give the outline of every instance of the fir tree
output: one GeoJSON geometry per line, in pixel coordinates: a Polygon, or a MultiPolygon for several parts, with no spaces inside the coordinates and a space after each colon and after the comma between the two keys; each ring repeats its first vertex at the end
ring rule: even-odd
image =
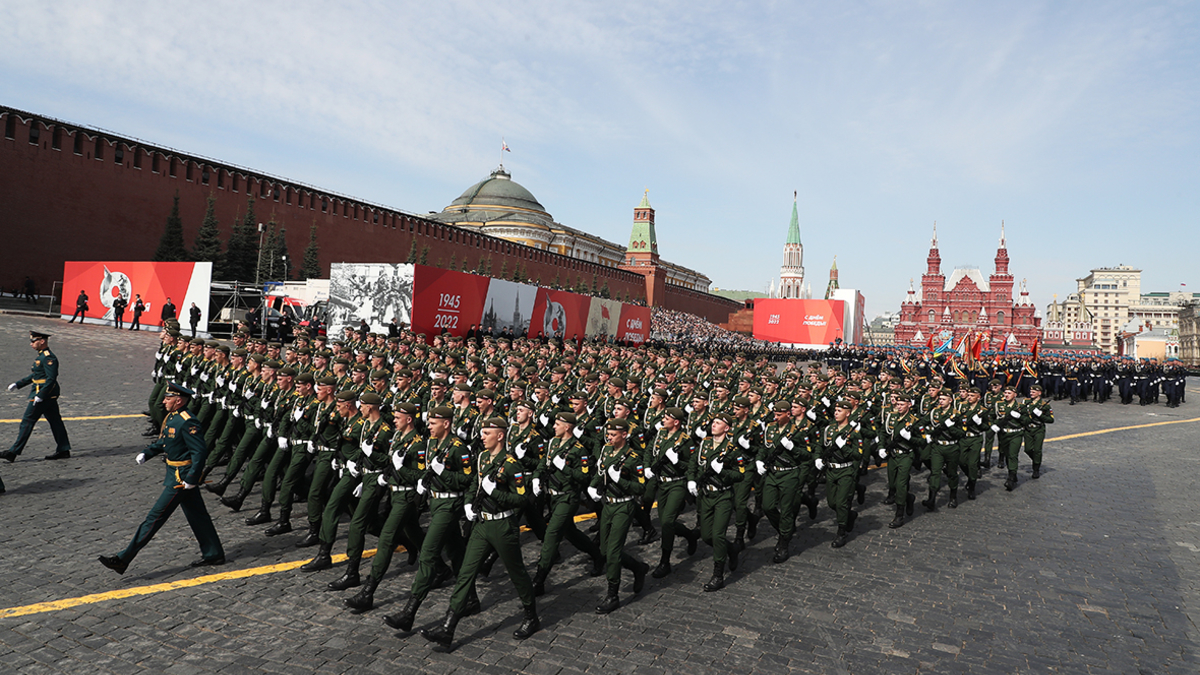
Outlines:
{"type": "Polygon", "coordinates": [[[486,267],[484,274],[486,276],[491,276],[493,264],[493,259],[491,254],[488,254],[487,258],[486,267]]]}
{"type": "Polygon", "coordinates": [[[221,244],[219,237],[219,226],[215,214],[216,196],[210,194],[207,201],[207,207],[203,222],[196,239],[192,253],[192,259],[198,262],[213,262],[215,267],[222,267],[221,244]]]}
{"type": "Polygon", "coordinates": [[[457,271],[457,260],[456,253],[452,253],[450,260],[448,264],[447,269],[451,271],[457,271]]]}
{"type": "Polygon", "coordinates": [[[242,280],[237,271],[237,262],[244,256],[245,245],[241,230],[241,216],[239,212],[235,217],[230,229],[230,233],[226,247],[226,252],[221,262],[219,273],[220,279],[233,280],[242,280]]]}
{"type": "Polygon", "coordinates": [[[557,290],[561,290],[561,272],[556,271],[556,275],[551,283],[551,287],[557,290]]]}
{"type": "Polygon", "coordinates": [[[276,258],[273,254],[277,246],[276,238],[275,225],[274,220],[268,223],[265,237],[264,244],[259,253],[258,269],[259,273],[257,276],[260,281],[271,281],[275,280],[275,270],[276,258]]]}
{"type": "Polygon", "coordinates": [[[485,257],[481,254],[478,262],[475,268],[474,273],[478,275],[485,275],[485,257]]]}
{"type": "Polygon", "coordinates": [[[601,298],[608,299],[611,297],[611,293],[607,278],[604,283],[599,292],[599,295],[601,298]]]}
{"type": "Polygon", "coordinates": [[[317,227],[315,219],[310,229],[310,240],[304,251],[303,258],[303,265],[300,276],[302,279],[319,278],[321,275],[321,269],[319,259],[319,249],[317,241],[317,227]]]}
{"type": "Polygon", "coordinates": [[[407,258],[405,263],[411,264],[415,264],[418,259],[418,254],[417,243],[415,237],[411,241],[410,250],[407,258]]]}
{"type": "Polygon", "coordinates": [[[428,246],[422,247],[418,261],[418,264],[423,265],[427,265],[429,250],[428,246]]]}
{"type": "Polygon", "coordinates": [[[185,248],[182,222],[179,212],[179,194],[176,190],[171,211],[166,221],[165,229],[159,245],[152,259],[154,261],[176,262],[188,260],[188,255],[185,248]]]}
{"type": "Polygon", "coordinates": [[[497,278],[504,279],[508,276],[507,267],[507,259],[503,261],[497,278]]]}

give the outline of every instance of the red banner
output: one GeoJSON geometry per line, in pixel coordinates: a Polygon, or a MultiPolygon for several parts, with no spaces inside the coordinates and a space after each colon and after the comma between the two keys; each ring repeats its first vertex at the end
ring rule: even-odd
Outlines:
{"type": "Polygon", "coordinates": [[[412,311],[411,315],[412,331],[431,337],[446,332],[454,336],[465,336],[472,326],[478,327],[484,314],[484,302],[488,295],[489,278],[470,274],[417,265],[414,274],[412,311]]]}
{"type": "Polygon", "coordinates": [[[128,302],[123,319],[130,323],[139,294],[146,310],[140,320],[143,326],[161,326],[163,305],[170,299],[175,308],[175,314],[184,328],[190,328],[190,308],[193,302],[201,309],[201,320],[198,326],[198,331],[207,332],[212,263],[120,261],[81,262],[69,261],[64,264],[62,315],[69,318],[75,311],[81,290],[86,293],[88,309],[83,315],[89,323],[113,323],[113,304],[117,297],[122,297],[128,302]]]}
{"type": "Polygon", "coordinates": [[[754,304],[754,317],[753,334],[756,339],[787,344],[826,345],[838,338],[843,338],[844,302],[839,300],[765,299],[755,299],[754,304]]]}
{"type": "Polygon", "coordinates": [[[616,336],[618,340],[639,344],[645,341],[650,331],[651,323],[651,312],[649,307],[627,304],[623,304],[620,315],[620,321],[616,336]]]}
{"type": "Polygon", "coordinates": [[[574,341],[586,335],[587,321],[591,298],[570,292],[539,288],[531,318],[530,337],[542,336],[562,338],[570,341],[574,341]]]}

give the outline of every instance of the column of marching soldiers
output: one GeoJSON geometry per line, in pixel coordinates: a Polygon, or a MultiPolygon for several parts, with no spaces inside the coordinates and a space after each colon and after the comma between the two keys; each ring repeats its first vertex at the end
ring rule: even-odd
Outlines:
{"type": "MultiPolygon", "coordinates": [[[[903,527],[918,499],[910,478],[929,470],[923,508],[936,512],[944,482],[949,509],[959,506],[960,474],[971,501],[981,474],[992,468],[993,447],[1009,492],[1018,484],[1018,455],[1023,446],[1039,479],[1045,426],[1054,420],[1043,382],[1057,383],[1057,365],[1038,364],[1033,375],[1001,359],[973,370],[897,350],[832,350],[827,363],[773,365],[766,355],[697,352],[660,345],[627,346],[535,340],[435,338],[404,332],[397,338],[346,330],[344,339],[331,342],[299,332],[291,344],[268,343],[238,332],[231,345],[182,337],[170,327],[156,355],[148,435],[156,435],[165,413],[160,402],[169,381],[195,390],[191,410],[205,429],[207,489],[234,512],[242,509],[258,487],[258,509],[245,521],[275,538],[298,530],[296,547],[318,547],[315,557],[300,569],[308,573],[329,569],[342,515],[350,514],[346,568],[329,590],[360,589],[343,602],[356,613],[372,609],[375,592],[400,546],[417,567],[404,608],[383,618],[387,625],[408,633],[429,591],[453,582],[452,604],[439,624],[421,634],[448,650],[459,619],[480,611],[475,581],[501,559],[523,603],[524,619],[514,636],[524,639],[540,628],[534,601],[546,591],[564,539],[586,555],[588,575],[606,577],[608,587],[596,612],[617,610],[622,569],[632,572],[634,595],[642,591],[646,576],[668,577],[678,539],[691,557],[702,540],[712,551],[713,573],[702,589],[717,592],[765,517],[777,536],[772,562],[785,563],[802,509],[815,521],[823,485],[826,505],[836,514],[835,548],[846,544],[867,494],[864,478],[870,465],[886,466],[886,505],[895,506],[890,528],[903,527]],[[627,534],[637,525],[642,546],[660,540],[661,558],[653,569],[625,550],[627,534]],[[522,520],[542,543],[531,579],[522,560],[516,528],[522,520]],[[368,534],[377,536],[377,550],[364,579],[360,565],[368,534]],[[578,529],[579,515],[599,517],[595,537],[578,529]],[[697,528],[686,526],[680,514],[695,503],[697,528]],[[291,521],[296,502],[306,504],[304,523],[291,521]],[[658,529],[650,516],[657,505],[658,529]]],[[[1062,379],[1074,404],[1079,380],[1064,372],[1062,379]]]]}

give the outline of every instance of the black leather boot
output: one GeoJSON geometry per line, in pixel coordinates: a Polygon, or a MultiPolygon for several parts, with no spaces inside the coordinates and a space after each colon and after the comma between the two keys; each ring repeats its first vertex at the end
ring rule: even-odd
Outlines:
{"type": "Polygon", "coordinates": [[[370,575],[369,575],[360,591],[352,597],[344,600],[344,605],[357,613],[368,611],[373,608],[373,596],[379,582],[370,575]]]}
{"type": "Polygon", "coordinates": [[[384,615],[384,623],[390,627],[397,630],[401,630],[406,632],[411,631],[415,618],[421,602],[410,596],[405,606],[398,614],[388,615],[384,615]]]}
{"type": "Polygon", "coordinates": [[[246,526],[255,526],[272,522],[273,520],[269,507],[263,507],[252,516],[245,519],[246,526]]]}
{"type": "Polygon", "coordinates": [[[736,571],[739,563],[739,555],[745,546],[739,547],[736,542],[731,543],[727,543],[727,554],[729,569],[732,571],[736,571]]]}
{"type": "Polygon", "coordinates": [[[645,563],[640,561],[636,561],[630,568],[634,577],[632,590],[634,594],[640,593],[644,587],[646,577],[650,570],[649,566],[645,563]]]}
{"type": "Polygon", "coordinates": [[[724,588],[724,572],[725,564],[722,562],[714,562],[714,568],[713,575],[708,582],[703,585],[704,592],[712,592],[720,590],[724,588]]]}
{"type": "Polygon", "coordinates": [[[467,599],[462,616],[472,616],[481,613],[481,602],[476,588],[473,584],[469,590],[467,599]]]}
{"type": "Polygon", "coordinates": [[[817,516],[817,510],[819,501],[815,494],[810,493],[806,503],[810,520],[815,520],[817,516]]]}
{"type": "Polygon", "coordinates": [[[858,515],[856,511],[850,510],[848,513],[846,529],[847,533],[852,532],[854,529],[856,521],[858,515]]]}
{"type": "Polygon", "coordinates": [[[532,582],[534,595],[536,597],[540,597],[544,595],[545,591],[545,582],[549,573],[549,569],[539,567],[537,570],[532,582]]]}
{"type": "Polygon", "coordinates": [[[297,542],[296,547],[299,548],[307,547],[315,545],[319,543],[319,525],[312,524],[310,523],[308,531],[304,538],[299,542],[297,542]]]}
{"type": "Polygon", "coordinates": [[[610,613],[619,607],[619,583],[609,582],[607,588],[606,594],[602,601],[595,611],[598,614],[606,614],[610,613]]]}
{"type": "Polygon", "coordinates": [[[839,548],[845,545],[846,541],[846,531],[844,527],[839,527],[835,536],[835,540],[831,543],[833,548],[839,548]]]}
{"type": "Polygon", "coordinates": [[[948,504],[949,508],[953,509],[957,508],[958,504],[957,497],[957,488],[950,488],[950,496],[948,504]]]}
{"type": "Polygon", "coordinates": [[[866,489],[866,485],[859,481],[856,485],[856,491],[857,503],[860,505],[864,504],[865,500],[866,489]]]}
{"type": "Polygon", "coordinates": [[[207,484],[205,487],[209,492],[219,495],[223,495],[227,488],[231,483],[233,479],[233,476],[227,473],[223,477],[219,482],[207,484]]]}
{"type": "Polygon", "coordinates": [[[772,560],[773,563],[777,564],[785,562],[790,556],[790,541],[780,537],[777,542],[772,560]]]}
{"type": "Polygon", "coordinates": [[[746,525],[741,525],[736,527],[736,534],[734,542],[735,546],[739,546],[741,548],[745,548],[745,541],[746,525]]]}
{"type": "Polygon", "coordinates": [[[911,516],[914,514],[915,506],[915,493],[909,492],[906,497],[905,512],[907,516],[911,516]]]}
{"type": "Polygon", "coordinates": [[[278,521],[264,532],[268,536],[276,536],[282,534],[288,533],[292,531],[292,526],[290,522],[290,507],[280,508],[280,515],[278,521]]]}
{"type": "Polygon", "coordinates": [[[967,496],[968,500],[976,500],[976,481],[970,480],[967,484],[967,496]]]}
{"type": "Polygon", "coordinates": [[[905,508],[902,506],[897,506],[895,512],[893,520],[889,524],[889,528],[896,529],[903,526],[905,519],[905,508]]]}
{"type": "Polygon", "coordinates": [[[1040,479],[1040,464],[1033,465],[1033,469],[1031,479],[1040,479]]]}
{"type": "Polygon", "coordinates": [[[348,559],[346,571],[343,576],[327,585],[327,590],[334,591],[340,591],[359,586],[361,584],[360,577],[360,569],[361,557],[348,559]]]}
{"type": "Polygon", "coordinates": [[[643,536],[638,540],[638,545],[646,545],[659,539],[659,533],[657,529],[651,526],[643,531],[643,536]]]}
{"type": "Polygon", "coordinates": [[[694,555],[697,550],[700,537],[698,529],[681,529],[682,536],[688,541],[686,551],[688,556],[694,555]]]}
{"type": "Polygon", "coordinates": [[[1008,471],[1008,478],[1004,484],[1006,491],[1012,491],[1017,484],[1017,475],[1015,471],[1008,471]]]}
{"type": "Polygon", "coordinates": [[[331,553],[332,545],[321,542],[319,547],[319,551],[314,559],[299,568],[305,572],[312,572],[321,571],[332,567],[331,553]]]}
{"type": "Polygon", "coordinates": [[[929,490],[928,498],[921,503],[928,511],[933,512],[937,510],[936,501],[937,490],[931,487],[929,490]]]}
{"type": "Polygon", "coordinates": [[[424,629],[420,632],[423,637],[431,642],[435,643],[436,647],[447,652],[451,651],[455,629],[459,621],[459,617],[451,610],[447,610],[445,617],[440,625],[432,629],[424,629]]]}
{"type": "Polygon", "coordinates": [[[670,555],[664,552],[661,557],[660,563],[655,567],[651,574],[652,577],[656,579],[661,579],[668,575],[672,570],[670,562],[670,555]]]}
{"type": "Polygon", "coordinates": [[[523,622],[513,633],[514,638],[520,640],[526,639],[542,628],[536,610],[536,603],[531,603],[530,605],[523,607],[523,622]]]}
{"type": "Polygon", "coordinates": [[[756,537],[758,524],[762,517],[761,513],[757,511],[753,511],[748,515],[746,533],[748,538],[753,539],[756,537]]]}
{"type": "Polygon", "coordinates": [[[598,555],[592,559],[591,564],[588,574],[591,577],[597,577],[603,575],[605,572],[606,561],[602,555],[598,555]]]}
{"type": "Polygon", "coordinates": [[[245,499],[248,495],[248,491],[239,490],[237,494],[232,496],[222,497],[221,503],[235,512],[238,512],[242,506],[245,499]]]}

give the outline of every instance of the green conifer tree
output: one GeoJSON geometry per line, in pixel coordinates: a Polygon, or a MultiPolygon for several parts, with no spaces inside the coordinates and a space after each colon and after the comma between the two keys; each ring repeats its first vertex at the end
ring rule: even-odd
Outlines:
{"type": "Polygon", "coordinates": [[[321,274],[321,269],[319,259],[319,249],[317,241],[317,225],[315,219],[310,229],[310,240],[304,251],[303,258],[303,264],[301,274],[301,279],[311,279],[320,278],[321,274]]]}
{"type": "Polygon", "coordinates": [[[176,190],[171,211],[166,221],[165,229],[157,250],[151,260],[169,262],[184,261],[188,260],[188,254],[185,247],[182,222],[179,212],[179,194],[176,190]]]}
{"type": "Polygon", "coordinates": [[[222,267],[221,242],[219,236],[219,226],[215,214],[216,196],[210,194],[207,201],[207,209],[193,248],[191,258],[198,262],[213,262],[215,268],[222,267]]]}

